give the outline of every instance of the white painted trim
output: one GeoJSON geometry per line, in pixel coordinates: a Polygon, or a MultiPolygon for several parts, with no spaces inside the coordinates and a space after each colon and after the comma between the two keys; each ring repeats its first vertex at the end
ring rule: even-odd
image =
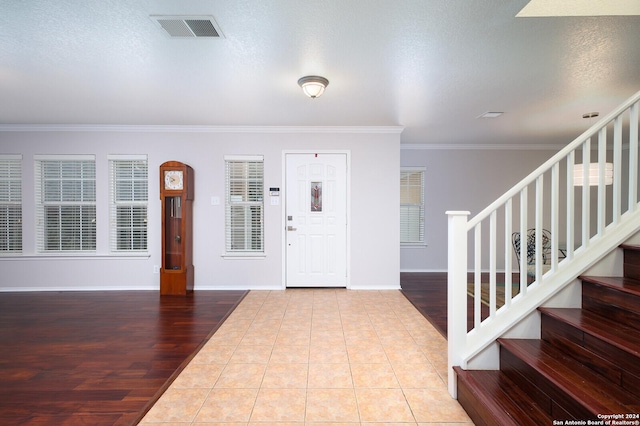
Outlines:
{"type": "Polygon", "coordinates": [[[129,286],[114,286],[78,287],[30,287],[6,287],[0,288],[0,293],[7,292],[64,292],[93,291],[152,291],[159,294],[159,289],[154,286],[153,287],[145,286],[137,286],[133,287],[129,286]]]}
{"type": "Polygon", "coordinates": [[[562,149],[566,145],[540,144],[400,144],[400,149],[403,150],[504,150],[532,150],[555,151],[562,149]]]}
{"type": "Polygon", "coordinates": [[[281,167],[282,177],[282,190],[281,192],[283,201],[281,218],[282,218],[281,234],[282,248],[282,290],[286,289],[287,268],[286,261],[287,257],[286,246],[286,230],[287,226],[286,215],[286,193],[287,189],[286,170],[286,156],[289,154],[341,154],[346,155],[346,219],[347,222],[346,231],[346,289],[351,289],[351,284],[350,280],[351,276],[351,185],[351,150],[283,150],[281,167]]]}
{"type": "Polygon", "coordinates": [[[112,161],[122,160],[129,161],[144,161],[148,160],[148,155],[146,154],[108,154],[107,156],[107,160],[112,161]]]}
{"type": "Polygon", "coordinates": [[[22,160],[22,154],[0,154],[0,160],[22,160]]]}
{"type": "MultiPolygon", "coordinates": [[[[411,273],[444,273],[449,271],[446,269],[401,269],[400,272],[411,273]]],[[[504,269],[497,269],[495,273],[501,274],[505,273],[504,269]]],[[[480,272],[483,273],[488,273],[491,271],[488,269],[481,269],[480,272]]],[[[467,272],[468,274],[472,274],[476,271],[473,269],[468,269],[467,272]]],[[[511,273],[518,273],[520,269],[513,269],[511,273]]]]}
{"type": "Polygon", "coordinates": [[[96,161],[96,155],[94,154],[35,154],[33,157],[34,161],[96,161]]]}
{"type": "Polygon", "coordinates": [[[245,162],[243,161],[249,162],[253,161],[254,162],[263,162],[264,160],[264,155],[224,155],[224,161],[236,161],[245,162]]]}
{"type": "Polygon", "coordinates": [[[258,252],[254,255],[247,252],[239,252],[239,255],[232,252],[230,253],[223,253],[220,257],[226,260],[264,260],[267,256],[267,254],[263,252],[258,252]]]}
{"type": "Polygon", "coordinates": [[[0,126],[0,132],[146,132],[169,133],[173,132],[186,133],[303,133],[326,133],[353,134],[373,133],[386,134],[399,134],[404,130],[404,126],[282,126],[212,126],[204,125],[198,126],[176,125],[102,125],[62,124],[5,124],[0,126]]]}
{"type": "Polygon", "coordinates": [[[148,251],[131,252],[129,255],[125,252],[118,252],[112,255],[104,254],[97,254],[93,255],[82,252],[72,251],[74,252],[48,252],[44,254],[33,255],[29,254],[22,255],[18,254],[6,255],[0,255],[0,262],[5,261],[11,261],[54,260],[54,261],[65,260],[110,260],[130,260],[134,259],[143,260],[149,260],[151,257],[148,251]]]}

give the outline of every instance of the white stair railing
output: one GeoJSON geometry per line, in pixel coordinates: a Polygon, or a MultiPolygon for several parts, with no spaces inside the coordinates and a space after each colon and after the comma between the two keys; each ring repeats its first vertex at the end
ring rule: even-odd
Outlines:
{"type": "Polygon", "coordinates": [[[452,366],[467,367],[467,362],[484,349],[605,254],[622,242],[629,234],[640,228],[640,209],[638,205],[638,137],[640,97],[640,91],[614,111],[603,118],[476,216],[468,220],[469,211],[449,211],[448,272],[448,314],[449,392],[456,399],[457,389],[452,366]],[[532,261],[528,263],[526,234],[530,228],[535,237],[532,261]],[[522,238],[518,257],[513,247],[513,235],[517,231],[522,238]],[[550,248],[545,252],[542,238],[544,229],[550,232],[550,248]],[[473,316],[468,319],[467,294],[473,294],[473,316]],[[585,172],[579,179],[573,176],[581,166],[585,172]],[[590,180],[589,169],[597,175],[590,180]]]}

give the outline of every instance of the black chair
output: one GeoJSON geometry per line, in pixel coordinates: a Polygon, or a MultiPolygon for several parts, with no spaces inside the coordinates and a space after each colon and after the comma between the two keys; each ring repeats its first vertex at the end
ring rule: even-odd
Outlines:
{"type": "MultiPolygon", "coordinates": [[[[527,275],[530,277],[535,277],[536,263],[536,234],[535,229],[528,229],[527,232],[526,246],[527,264],[527,275]]],[[[542,261],[543,265],[542,270],[543,274],[550,270],[551,266],[551,233],[547,230],[543,229],[541,232],[542,244],[542,261]]],[[[521,239],[520,232],[514,232],[512,235],[512,242],[519,265],[521,261],[520,257],[521,251],[521,239]]]]}

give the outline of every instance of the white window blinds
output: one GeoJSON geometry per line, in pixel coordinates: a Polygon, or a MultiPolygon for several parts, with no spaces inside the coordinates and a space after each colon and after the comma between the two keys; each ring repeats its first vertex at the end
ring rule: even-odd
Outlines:
{"type": "Polygon", "coordinates": [[[74,159],[68,158],[61,159],[55,158],[37,158],[35,166],[36,180],[37,251],[42,252],[71,252],[96,251],[96,179],[95,158],[79,157],[74,159]]]}
{"type": "Polygon", "coordinates": [[[148,166],[146,157],[137,159],[115,158],[110,158],[109,162],[110,176],[110,247],[112,252],[132,252],[147,251],[147,222],[148,200],[148,166]]]}
{"type": "Polygon", "coordinates": [[[400,242],[406,244],[424,244],[425,241],[424,236],[425,207],[424,202],[424,170],[420,169],[402,169],[400,176],[400,242]]]}
{"type": "Polygon", "coordinates": [[[0,253],[20,253],[22,250],[22,190],[21,185],[22,179],[21,156],[0,156],[0,253]]]}
{"type": "Polygon", "coordinates": [[[226,189],[225,206],[226,226],[225,249],[227,253],[248,252],[264,252],[263,201],[263,162],[262,157],[247,157],[246,159],[238,158],[225,158],[226,168],[226,189]]]}

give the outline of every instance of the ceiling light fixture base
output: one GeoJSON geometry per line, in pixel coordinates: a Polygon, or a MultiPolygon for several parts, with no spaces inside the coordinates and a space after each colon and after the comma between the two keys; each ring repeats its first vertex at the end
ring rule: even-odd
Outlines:
{"type": "Polygon", "coordinates": [[[311,98],[316,98],[322,95],[325,89],[329,83],[328,79],[320,76],[306,76],[298,79],[298,84],[306,95],[311,98]]]}

